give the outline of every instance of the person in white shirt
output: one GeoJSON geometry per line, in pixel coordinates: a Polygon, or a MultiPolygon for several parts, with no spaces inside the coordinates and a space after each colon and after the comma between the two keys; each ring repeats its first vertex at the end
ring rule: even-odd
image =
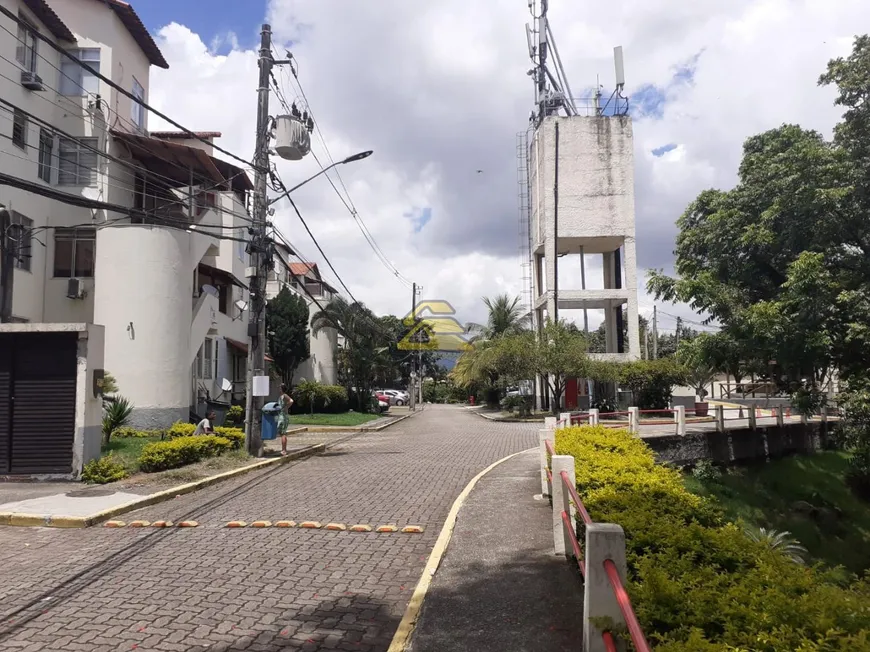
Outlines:
{"type": "Polygon", "coordinates": [[[194,432],[193,435],[213,434],[214,432],[211,422],[215,419],[215,411],[209,411],[206,417],[198,423],[194,432]]]}

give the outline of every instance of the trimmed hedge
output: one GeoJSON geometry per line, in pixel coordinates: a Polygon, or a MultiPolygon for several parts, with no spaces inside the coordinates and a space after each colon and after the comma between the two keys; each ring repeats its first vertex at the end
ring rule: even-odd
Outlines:
{"type": "Polygon", "coordinates": [[[115,459],[111,453],[100,458],[92,460],[85,465],[83,469],[81,478],[83,482],[90,484],[106,484],[126,478],[129,474],[123,464],[115,459]]]}
{"type": "MultiPolygon", "coordinates": [[[[214,434],[227,439],[232,443],[232,449],[236,450],[241,448],[244,444],[245,438],[244,431],[240,428],[219,426],[214,428],[214,434]]],[[[176,439],[182,437],[192,437],[196,427],[193,423],[176,422],[167,430],[166,435],[167,439],[176,439]]]]}
{"type": "Polygon", "coordinates": [[[306,381],[300,383],[290,391],[294,402],[291,408],[291,414],[326,413],[342,413],[348,411],[349,403],[347,391],[344,387],[336,385],[326,385],[311,381],[306,381]]]}
{"type": "Polygon", "coordinates": [[[112,438],[143,438],[162,437],[164,433],[160,430],[141,430],[127,426],[123,426],[114,430],[112,434],[112,438]]]}
{"type": "Polygon", "coordinates": [[[726,520],[716,503],[686,491],[679,471],[656,464],[651,449],[624,430],[584,426],[561,429],[556,433],[556,453],[574,456],[578,491],[594,521],[620,524],[626,532],[629,587],[632,602],[649,642],[657,652],[765,651],[769,652],[870,650],[870,574],[844,582],[842,569],[797,565],[781,552],[749,539],[740,525],[726,520]]]}
{"type": "Polygon", "coordinates": [[[139,459],[140,469],[145,472],[153,472],[176,468],[200,461],[206,458],[216,456],[233,448],[233,442],[224,437],[213,435],[200,435],[202,436],[177,437],[164,441],[148,443],[143,449],[139,459]]]}

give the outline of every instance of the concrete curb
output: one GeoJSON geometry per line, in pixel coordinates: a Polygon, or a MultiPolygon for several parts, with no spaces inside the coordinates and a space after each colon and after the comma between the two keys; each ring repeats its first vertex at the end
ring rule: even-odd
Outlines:
{"type": "Polygon", "coordinates": [[[530,419],[508,418],[499,418],[480,412],[475,412],[473,413],[491,422],[506,423],[539,423],[544,424],[544,419],[530,419]]]}
{"type": "Polygon", "coordinates": [[[408,646],[422,608],[426,593],[446,551],[456,523],[460,509],[475,486],[484,476],[501,464],[518,455],[528,451],[520,451],[494,462],[472,478],[453,503],[427,562],[422,575],[414,591],[387,652],[404,652],[408,646]]]}
{"type": "Polygon", "coordinates": [[[186,484],[164,490],[124,504],[86,516],[77,517],[58,515],[34,515],[19,513],[0,513],[0,525],[15,526],[68,528],[81,528],[88,527],[134,510],[163,502],[174,498],[253,471],[286,463],[311,456],[326,450],[328,444],[317,444],[289,453],[285,456],[266,460],[186,484]]]}

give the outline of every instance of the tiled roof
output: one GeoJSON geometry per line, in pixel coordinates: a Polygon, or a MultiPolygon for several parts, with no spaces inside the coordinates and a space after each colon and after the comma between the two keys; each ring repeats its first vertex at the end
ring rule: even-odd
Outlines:
{"type": "MultiPolygon", "coordinates": [[[[192,137],[187,132],[179,131],[151,131],[149,136],[162,139],[189,139],[192,137]]],[[[222,136],[221,132],[211,131],[203,131],[201,132],[192,132],[197,138],[218,138],[222,136]]]]}
{"type": "Polygon", "coordinates": [[[76,38],[72,32],[63,22],[57,14],[48,4],[45,0],[22,0],[28,8],[48,29],[57,39],[71,42],[75,42],[76,38]]]}
{"type": "Polygon", "coordinates": [[[301,263],[290,263],[289,267],[291,274],[296,275],[304,275],[311,271],[317,272],[317,267],[316,263],[303,262],[301,263]]]}
{"type": "Polygon", "coordinates": [[[113,9],[139,46],[148,58],[151,64],[168,70],[169,66],[149,32],[131,5],[121,0],[94,0],[107,4],[113,9]]]}

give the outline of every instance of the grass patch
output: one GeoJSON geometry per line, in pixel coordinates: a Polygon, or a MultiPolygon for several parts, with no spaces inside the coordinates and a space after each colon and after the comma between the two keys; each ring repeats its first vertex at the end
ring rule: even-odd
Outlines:
{"type": "Polygon", "coordinates": [[[844,479],[847,465],[845,452],[830,451],[808,456],[798,456],[749,467],[733,467],[718,477],[702,481],[690,474],[685,477],[685,486],[695,494],[715,498],[729,517],[756,526],[788,531],[806,547],[812,557],[833,566],[841,565],[855,574],[870,568],[870,503],[862,502],[851,492],[844,479]]]}
{"type": "Polygon", "coordinates": [[[160,437],[134,437],[129,438],[122,438],[112,439],[107,446],[103,448],[102,452],[103,456],[111,452],[116,460],[122,463],[129,473],[135,473],[139,471],[139,467],[138,460],[143,448],[148,444],[156,441],[160,441],[160,437]]]}
{"type": "Polygon", "coordinates": [[[382,415],[354,412],[349,412],[345,413],[331,414],[325,413],[303,414],[295,414],[290,416],[290,427],[298,425],[335,426],[353,427],[365,424],[381,417],[382,415]]]}

